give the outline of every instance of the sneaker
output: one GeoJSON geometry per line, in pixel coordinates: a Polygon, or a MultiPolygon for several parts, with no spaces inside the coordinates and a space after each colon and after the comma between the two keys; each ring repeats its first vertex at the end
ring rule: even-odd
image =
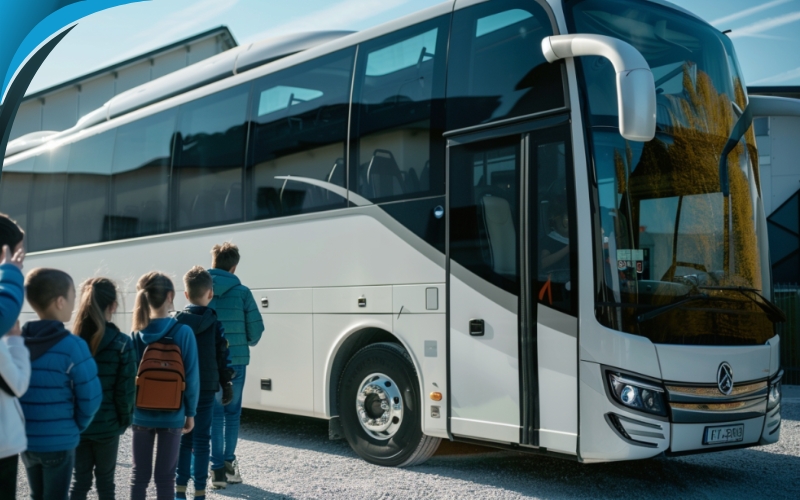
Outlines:
{"type": "Polygon", "coordinates": [[[225,470],[227,478],[227,482],[233,484],[243,483],[239,473],[238,461],[235,459],[231,462],[225,461],[225,470]]]}
{"type": "Polygon", "coordinates": [[[217,470],[212,469],[212,485],[214,489],[225,489],[227,486],[226,472],[226,468],[215,469],[217,470]]]}

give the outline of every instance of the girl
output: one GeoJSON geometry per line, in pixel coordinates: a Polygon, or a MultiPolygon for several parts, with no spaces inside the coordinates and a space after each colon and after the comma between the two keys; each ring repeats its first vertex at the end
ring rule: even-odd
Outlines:
{"type": "Polygon", "coordinates": [[[74,333],[86,341],[98,367],[98,375],[102,386],[103,398],[100,409],[89,426],[81,435],[80,443],[76,449],[74,475],[70,500],[85,500],[92,485],[94,472],[99,500],[115,500],[115,470],[120,436],[131,423],[135,390],[136,364],[132,343],[129,336],[123,333],[110,321],[117,308],[117,296],[115,283],[106,278],[90,278],[81,285],[81,299],[74,324],[74,333]]]}
{"type": "MultiPolygon", "coordinates": [[[[185,386],[180,407],[174,411],[150,410],[135,406],[133,420],[133,461],[130,500],[144,500],[153,470],[153,450],[155,441],[158,437],[157,454],[155,461],[155,482],[158,500],[173,500],[175,496],[175,477],[181,434],[192,431],[199,394],[199,374],[196,341],[191,327],[179,324],[168,315],[172,309],[175,292],[172,281],[163,273],[151,272],[141,277],[137,284],[137,295],[133,313],[133,335],[137,361],[141,363],[147,346],[156,342],[166,342],[177,345],[180,349],[185,376],[185,386]]],[[[138,390],[143,390],[141,385],[138,390]]]]}

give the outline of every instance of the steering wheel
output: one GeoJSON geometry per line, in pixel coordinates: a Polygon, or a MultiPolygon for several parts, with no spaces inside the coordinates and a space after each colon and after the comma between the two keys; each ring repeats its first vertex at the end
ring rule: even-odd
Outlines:
{"type": "Polygon", "coordinates": [[[679,266],[693,268],[708,274],[706,267],[702,264],[697,263],[679,262],[675,261],[670,267],[662,277],[660,281],[665,281],[672,282],[675,276],[675,272],[679,266]]]}

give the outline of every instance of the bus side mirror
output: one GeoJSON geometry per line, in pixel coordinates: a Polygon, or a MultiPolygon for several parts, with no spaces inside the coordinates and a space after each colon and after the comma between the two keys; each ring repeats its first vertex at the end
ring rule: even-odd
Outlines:
{"type": "Polygon", "coordinates": [[[584,56],[599,56],[608,59],[612,64],[616,73],[616,80],[620,134],[627,140],[645,142],[654,138],[656,126],[656,96],[654,79],[648,64],[639,51],[629,44],[619,39],[601,35],[573,34],[545,37],[542,41],[542,48],[545,58],[551,63],[561,59],[584,56]]]}

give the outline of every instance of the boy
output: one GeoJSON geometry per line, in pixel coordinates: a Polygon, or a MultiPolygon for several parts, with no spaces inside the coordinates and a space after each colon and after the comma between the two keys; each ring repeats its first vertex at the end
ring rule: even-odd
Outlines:
{"type": "Polygon", "coordinates": [[[31,376],[29,389],[20,399],[26,421],[28,447],[21,457],[27,472],[31,498],[46,500],[67,499],[72,473],[75,451],[80,439],[80,433],[87,428],[102,402],[102,392],[95,362],[85,341],[66,330],[63,324],[70,320],[75,303],[75,288],[70,275],[56,269],[38,268],[30,272],[25,281],[25,292],[28,302],[41,320],[26,323],[21,331],[31,358],[31,376]]]}
{"type": "Polygon", "coordinates": [[[209,464],[211,423],[216,393],[222,388],[222,404],[227,405],[233,399],[232,372],[229,365],[229,352],[223,329],[214,310],[207,307],[213,298],[213,282],[210,274],[200,266],[195,266],[184,275],[185,295],[190,304],[182,311],[176,313],[175,318],[178,322],[192,327],[196,338],[200,375],[200,392],[195,419],[195,427],[191,432],[182,436],[179,453],[176,484],[176,498],[186,498],[186,488],[190,477],[194,470],[194,500],[204,500],[209,464]]]}
{"type": "Polygon", "coordinates": [[[232,380],[233,388],[233,399],[227,406],[223,406],[220,398],[215,399],[212,427],[212,448],[211,452],[212,484],[215,488],[225,488],[228,483],[242,483],[235,455],[242,405],[242,393],[247,367],[250,359],[249,347],[257,345],[265,328],[260,313],[250,290],[234,275],[240,259],[238,247],[228,242],[212,248],[212,269],[208,271],[213,280],[213,292],[214,298],[208,306],[216,310],[217,316],[225,330],[225,334],[229,344],[232,368],[235,374],[232,380]]]}

